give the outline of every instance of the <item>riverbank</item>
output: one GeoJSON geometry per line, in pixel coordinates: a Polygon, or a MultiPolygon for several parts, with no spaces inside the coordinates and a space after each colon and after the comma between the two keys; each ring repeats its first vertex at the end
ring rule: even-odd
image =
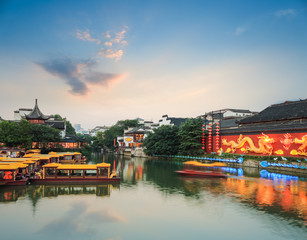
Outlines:
{"type": "Polygon", "coordinates": [[[222,158],[217,156],[213,157],[208,157],[186,156],[169,156],[163,155],[161,156],[153,156],[152,158],[160,159],[162,157],[169,160],[176,161],[182,161],[180,162],[191,160],[195,160],[206,163],[214,161],[217,162],[222,162],[226,163],[230,167],[235,167],[239,168],[244,167],[248,167],[258,169],[263,169],[276,172],[283,173],[294,173],[301,176],[307,176],[307,162],[289,161],[266,161],[263,158],[263,161],[252,159],[243,159],[242,157],[236,158],[222,158]]]}

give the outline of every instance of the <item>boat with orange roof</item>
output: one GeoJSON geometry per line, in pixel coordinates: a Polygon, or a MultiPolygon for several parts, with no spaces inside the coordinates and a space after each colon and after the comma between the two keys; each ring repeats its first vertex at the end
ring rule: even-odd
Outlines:
{"type": "Polygon", "coordinates": [[[85,165],[87,164],[67,164],[51,163],[43,166],[43,170],[39,173],[35,173],[37,174],[33,177],[29,179],[31,183],[39,183],[43,184],[58,183],[94,183],[105,182],[120,181],[120,178],[115,170],[111,171],[110,168],[111,164],[107,163],[93,164],[85,165]]]}

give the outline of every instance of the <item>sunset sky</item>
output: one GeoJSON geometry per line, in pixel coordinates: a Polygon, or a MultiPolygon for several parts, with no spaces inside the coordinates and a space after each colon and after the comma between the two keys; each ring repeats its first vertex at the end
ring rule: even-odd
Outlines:
{"type": "Polygon", "coordinates": [[[265,0],[261,1],[247,0],[199,0],[174,1],[168,0],[112,1],[96,0],[98,1],[56,0],[48,1],[20,0],[0,1],[0,45],[1,117],[8,120],[14,118],[13,111],[22,108],[32,108],[37,97],[41,111],[46,115],[58,113],[69,120],[74,124],[79,123],[86,129],[101,125],[113,125],[118,120],[140,118],[157,122],[164,114],[174,117],[195,117],[210,111],[225,108],[236,108],[260,111],[272,104],[290,100],[307,99],[307,0],[265,0]]]}

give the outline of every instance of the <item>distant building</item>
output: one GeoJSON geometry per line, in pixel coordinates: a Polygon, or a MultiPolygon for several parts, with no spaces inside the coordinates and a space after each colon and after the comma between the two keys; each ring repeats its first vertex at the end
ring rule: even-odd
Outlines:
{"type": "Polygon", "coordinates": [[[53,116],[48,116],[43,114],[40,110],[38,106],[37,99],[35,99],[35,105],[33,109],[27,108],[20,108],[19,110],[15,111],[14,112],[14,120],[17,121],[21,121],[19,120],[25,119],[31,123],[36,124],[41,124],[49,126],[57,129],[60,130],[61,137],[63,138],[65,137],[66,129],[66,121],[60,120],[55,120],[53,116]]]}
{"type": "Polygon", "coordinates": [[[79,133],[80,133],[82,129],[81,124],[74,124],[73,127],[74,127],[76,132],[79,133]]]}
{"type": "Polygon", "coordinates": [[[234,109],[226,108],[227,109],[222,109],[208,112],[203,115],[199,116],[204,119],[204,123],[207,130],[209,126],[210,123],[213,127],[217,123],[219,123],[221,128],[233,128],[238,126],[238,121],[249,116],[251,116],[257,113],[258,112],[253,112],[249,110],[238,109],[234,109]]]}
{"type": "Polygon", "coordinates": [[[206,132],[206,137],[205,141],[206,145],[206,149],[207,153],[214,152],[221,148],[223,152],[229,152],[239,154],[270,155],[300,157],[307,157],[307,98],[306,100],[294,101],[289,101],[279,104],[273,104],[262,111],[256,114],[243,118],[232,119],[230,118],[222,120],[219,131],[216,124],[212,126],[212,132],[210,138],[210,131],[206,132]],[[227,121],[232,121],[236,120],[232,127],[222,124],[227,121]]]}
{"type": "Polygon", "coordinates": [[[174,125],[179,126],[186,121],[187,118],[180,118],[168,117],[168,115],[164,115],[163,114],[162,119],[159,120],[159,126],[168,125],[174,125]]]}
{"type": "Polygon", "coordinates": [[[102,132],[103,133],[108,129],[111,127],[103,126],[96,126],[96,127],[90,130],[89,130],[88,134],[92,136],[96,136],[98,132],[102,132]]]}
{"type": "Polygon", "coordinates": [[[33,109],[29,108],[21,108],[18,110],[14,111],[14,120],[20,120],[25,118],[25,116],[31,113],[33,109]]]}

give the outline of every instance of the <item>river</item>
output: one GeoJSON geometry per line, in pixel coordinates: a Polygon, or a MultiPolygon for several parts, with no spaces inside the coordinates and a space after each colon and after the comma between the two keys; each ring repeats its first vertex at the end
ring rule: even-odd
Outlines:
{"type": "Polygon", "coordinates": [[[0,187],[0,229],[1,239],[7,240],[26,239],[63,239],[67,240],[90,239],[100,240],[151,239],[211,239],[218,240],[222,239],[249,240],[269,239],[274,240],[284,239],[307,240],[307,179],[302,177],[268,174],[252,168],[240,169],[228,168],[223,170],[228,172],[229,177],[224,179],[205,179],[185,178],[177,176],[174,171],[183,167],[181,163],[162,160],[154,160],[138,158],[127,158],[111,155],[106,156],[96,155],[91,159],[92,163],[104,161],[114,164],[116,168],[121,174],[122,179],[120,184],[81,185],[32,185],[16,187],[0,187]]]}

